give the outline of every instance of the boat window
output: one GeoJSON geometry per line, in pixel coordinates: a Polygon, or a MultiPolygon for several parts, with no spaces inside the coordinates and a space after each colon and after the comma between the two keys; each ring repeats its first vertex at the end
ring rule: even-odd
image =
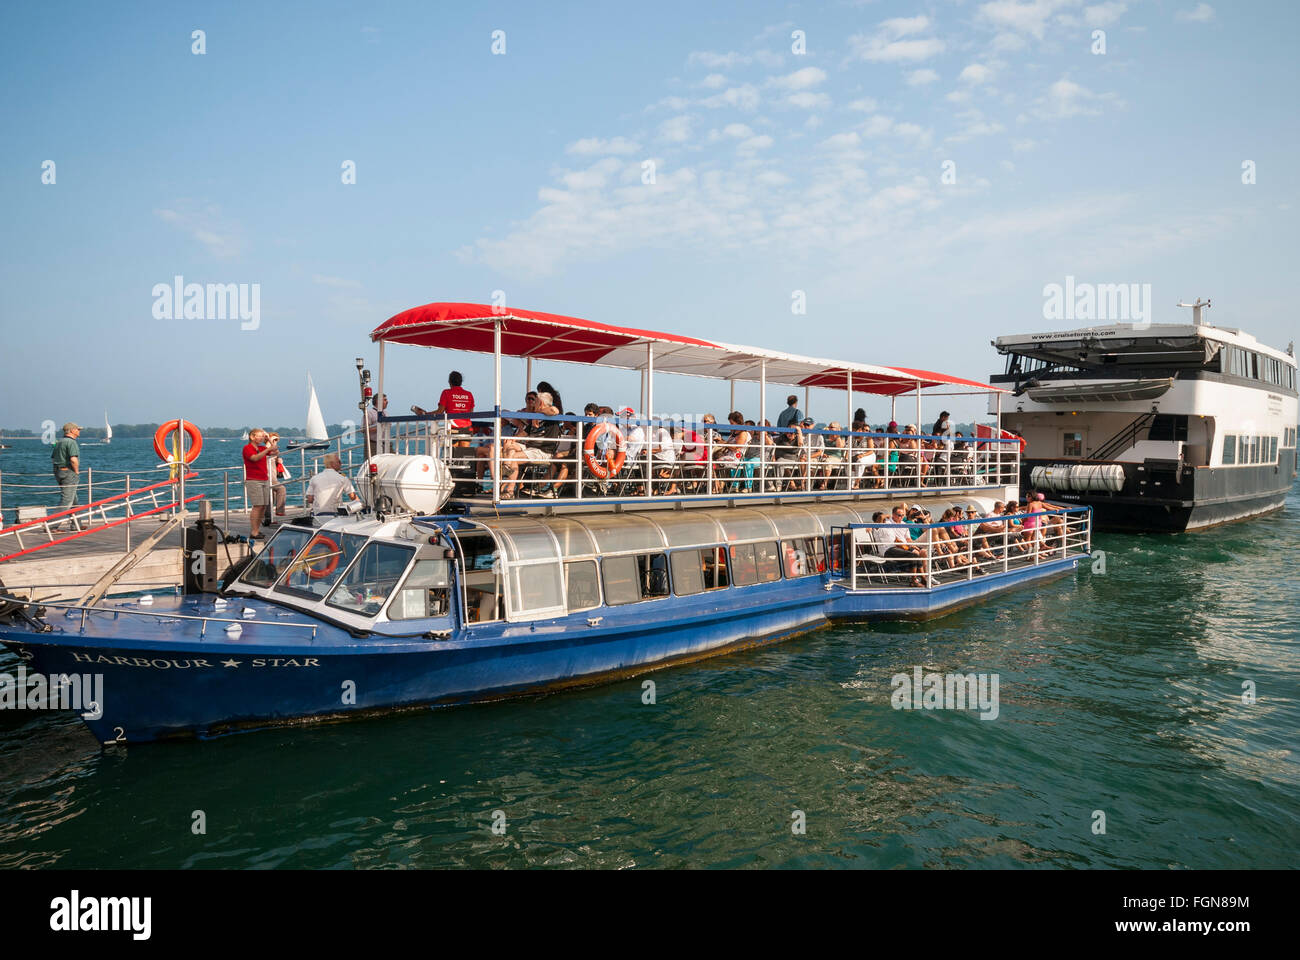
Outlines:
{"type": "Polygon", "coordinates": [[[804,536],[814,536],[822,533],[821,526],[816,516],[806,510],[792,507],[771,513],[770,517],[779,535],[784,538],[804,536]]]}
{"type": "Polygon", "coordinates": [[[500,586],[500,556],[495,539],[489,534],[481,532],[459,532],[455,535],[460,546],[462,578],[464,589],[465,619],[468,624],[495,621],[503,618],[503,598],[500,586]]]}
{"type": "Polygon", "coordinates": [[[833,526],[845,527],[853,523],[862,522],[870,522],[870,512],[864,512],[860,514],[845,506],[828,504],[811,504],[804,508],[817,517],[821,525],[822,529],[816,532],[829,534],[833,526]]]}
{"type": "Polygon", "coordinates": [[[1243,435],[1239,437],[1238,454],[1238,463],[1245,464],[1249,464],[1249,438],[1243,435]]]}
{"type": "Polygon", "coordinates": [[[658,516],[651,518],[660,529],[669,547],[683,547],[714,543],[722,538],[717,524],[710,515],[697,513],[693,516],[686,512],[682,515],[672,515],[658,516]]]}
{"type": "Polygon", "coordinates": [[[1151,425],[1148,439],[1154,441],[1187,441],[1188,419],[1187,415],[1177,415],[1159,414],[1154,417],[1151,425]]]}
{"type": "Polygon", "coordinates": [[[670,554],[670,560],[674,592],[680,597],[727,587],[729,582],[725,547],[708,547],[701,549],[679,550],[670,554]]]}
{"type": "Polygon", "coordinates": [[[600,605],[600,594],[596,562],[591,560],[565,562],[567,609],[571,612],[589,609],[600,605]]]}
{"type": "Polygon", "coordinates": [[[718,518],[727,540],[741,541],[773,536],[774,531],[772,524],[766,515],[756,510],[748,509],[736,509],[718,518]]]}
{"type": "Polygon", "coordinates": [[[534,519],[518,517],[492,520],[486,524],[501,540],[511,561],[552,560],[557,558],[557,546],[546,526],[534,519]]]}
{"type": "Polygon", "coordinates": [[[511,617],[537,616],[549,613],[562,615],[564,607],[563,573],[560,562],[550,563],[538,563],[510,566],[510,589],[508,595],[509,610],[511,617]]]}
{"type": "Polygon", "coordinates": [[[329,594],[326,603],[331,606],[368,616],[376,616],[402,575],[415,552],[414,548],[380,541],[370,541],[347,569],[340,582],[329,594]]]}
{"type": "Polygon", "coordinates": [[[754,544],[737,545],[730,548],[730,560],[733,582],[738,586],[742,586],[776,581],[781,579],[778,543],[773,540],[754,544]]]}
{"type": "Polygon", "coordinates": [[[561,557],[590,556],[597,554],[595,544],[586,528],[576,521],[569,518],[556,517],[547,519],[546,524],[558,542],[561,557]]]}
{"type": "Polygon", "coordinates": [[[368,538],[362,535],[317,531],[294,561],[288,564],[275,589],[284,592],[316,599],[324,597],[336,583],[356,555],[364,546],[368,538]]]}
{"type": "Polygon", "coordinates": [[[282,526],[240,576],[239,580],[250,585],[260,587],[271,587],[288,568],[295,555],[313,538],[314,530],[292,526],[282,526]]]}
{"type": "Polygon", "coordinates": [[[606,558],[602,561],[606,603],[612,605],[631,603],[668,596],[668,574],[665,553],[606,558]]]}
{"type": "Polygon", "coordinates": [[[1082,457],[1082,432],[1065,432],[1063,435],[1063,456],[1072,457],[1082,457]]]}
{"type": "Polygon", "coordinates": [[[1260,462],[1260,438],[1256,436],[1251,438],[1251,463],[1255,464],[1260,462]]]}
{"type": "Polygon", "coordinates": [[[387,614],[390,620],[420,619],[445,616],[449,612],[450,564],[448,560],[439,558],[418,560],[390,603],[387,614]]]}
{"type": "Polygon", "coordinates": [[[1275,436],[1270,438],[1270,450],[1268,460],[1270,462],[1276,461],[1277,457],[1278,438],[1275,436]]]}
{"type": "Polygon", "coordinates": [[[820,536],[782,541],[782,549],[785,577],[791,578],[815,575],[826,572],[825,542],[820,536]]]}
{"type": "Polygon", "coordinates": [[[1222,454],[1222,463],[1225,465],[1232,465],[1236,463],[1237,436],[1233,435],[1226,435],[1224,439],[1222,454]]]}
{"type": "Polygon", "coordinates": [[[635,515],[604,516],[585,518],[581,521],[593,536],[599,553],[603,554],[649,550],[661,550],[664,546],[662,537],[657,526],[646,518],[635,515]]]}

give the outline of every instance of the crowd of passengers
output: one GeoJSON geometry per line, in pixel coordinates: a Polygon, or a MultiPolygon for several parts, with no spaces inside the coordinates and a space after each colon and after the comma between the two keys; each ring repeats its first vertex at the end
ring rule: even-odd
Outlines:
{"type": "MultiPolygon", "coordinates": [[[[947,411],[942,412],[927,437],[913,424],[867,424],[865,410],[858,408],[847,435],[840,421],[830,421],[822,431],[797,407],[797,396],[790,395],[775,425],[765,418],[760,424],[733,410],[722,425],[709,413],[698,426],[677,422],[638,424],[636,410],[589,403],[582,410],[584,437],[605,422],[617,428],[623,442],[615,447],[613,435],[604,438],[595,460],[606,476],[593,475],[578,448],[579,422],[542,419],[559,416],[564,409],[559,390],[544,380],[525,396],[524,410],[503,415],[501,499],[511,499],[519,495],[551,498],[576,496],[576,482],[588,484],[586,494],[622,493],[672,496],[756,492],[761,482],[765,492],[890,489],[974,485],[977,474],[977,440],[953,429],[947,411]],[[618,453],[623,454],[617,470],[612,467],[618,453]]],[[[483,492],[490,492],[494,453],[490,425],[452,418],[453,461],[473,464],[474,479],[483,492]]],[[[461,389],[461,374],[454,372],[436,410],[412,407],[413,412],[452,416],[472,411],[472,395],[461,389]]]]}
{"type": "Polygon", "coordinates": [[[1042,492],[1028,495],[1023,501],[995,502],[990,512],[982,515],[974,505],[948,507],[937,519],[923,506],[899,504],[890,511],[876,511],[871,518],[874,525],[866,530],[869,551],[880,560],[880,573],[911,575],[911,585],[920,588],[928,561],[931,575],[945,571],[968,571],[977,575],[1002,569],[1004,560],[1026,559],[1041,560],[1065,551],[1067,528],[1065,514],[1051,511],[1042,492]]]}

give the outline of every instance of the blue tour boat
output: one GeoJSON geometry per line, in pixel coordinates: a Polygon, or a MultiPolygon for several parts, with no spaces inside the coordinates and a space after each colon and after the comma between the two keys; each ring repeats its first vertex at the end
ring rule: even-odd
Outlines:
{"type": "MultiPolygon", "coordinates": [[[[1018,439],[993,431],[980,439],[838,428],[771,428],[756,426],[673,422],[652,414],[654,370],[847,390],[900,397],[935,388],[997,389],[921,370],[818,360],[547,315],[467,304],[433,304],[396,316],[371,334],[382,345],[392,341],[495,353],[497,370],[493,408],[379,418],[356,481],[366,507],[363,513],[287,521],[215,594],[80,604],[37,603],[9,597],[0,609],[0,637],[33,674],[102,676],[103,701],[82,717],[102,743],[212,736],[270,725],[497,699],[604,681],[789,637],[835,620],[932,617],[1009,589],[1067,574],[1090,552],[1090,510],[1037,502],[1021,513],[997,512],[993,504],[1017,499],[1018,439]],[[512,412],[501,409],[500,359],[504,354],[642,369],[645,414],[569,416],[534,407],[512,412]]],[[[361,369],[362,404],[375,395],[361,369]]]]}

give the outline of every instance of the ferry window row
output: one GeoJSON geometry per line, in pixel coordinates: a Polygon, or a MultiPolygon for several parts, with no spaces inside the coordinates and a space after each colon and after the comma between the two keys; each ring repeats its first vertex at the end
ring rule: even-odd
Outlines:
{"type": "Polygon", "coordinates": [[[1279,359],[1238,347],[1225,345],[1221,351],[1221,372],[1240,377],[1257,380],[1291,390],[1295,389],[1295,368],[1279,359]]]}
{"type": "Polygon", "coordinates": [[[1222,465],[1234,465],[1267,464],[1276,462],[1278,449],[1278,437],[1269,437],[1234,435],[1224,435],[1222,454],[1222,465]]]}
{"type": "MultiPolygon", "coordinates": [[[[675,596],[692,596],[733,586],[741,587],[817,575],[826,571],[825,541],[820,536],[734,545],[729,547],[715,546],[606,558],[600,561],[605,605],[616,606],[675,596]]],[[[564,563],[568,612],[591,609],[602,604],[594,560],[577,560],[564,563]]]]}

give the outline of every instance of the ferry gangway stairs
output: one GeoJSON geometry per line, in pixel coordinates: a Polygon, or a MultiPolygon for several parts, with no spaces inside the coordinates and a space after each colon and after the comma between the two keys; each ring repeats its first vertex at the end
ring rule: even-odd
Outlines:
{"type": "MultiPolygon", "coordinates": [[[[87,535],[114,528],[151,515],[162,515],[180,508],[182,481],[194,478],[197,474],[189,473],[181,480],[167,480],[118,494],[81,506],[69,508],[38,519],[15,524],[0,530],[0,563],[80,539],[87,535]],[[71,532],[58,536],[69,528],[71,532]],[[41,541],[32,544],[32,538],[41,541]]],[[[203,499],[204,493],[184,497],[184,505],[203,499]]]]}

